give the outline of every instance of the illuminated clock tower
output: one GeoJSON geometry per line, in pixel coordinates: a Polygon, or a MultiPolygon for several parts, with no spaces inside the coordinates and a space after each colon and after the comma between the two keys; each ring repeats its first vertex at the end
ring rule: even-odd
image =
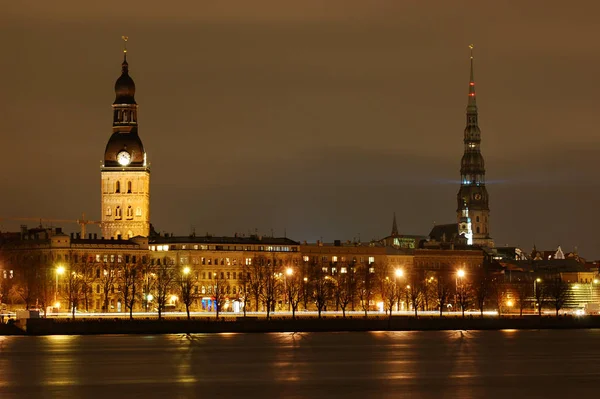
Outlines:
{"type": "Polygon", "coordinates": [[[467,213],[471,222],[472,240],[473,244],[478,245],[493,247],[493,241],[489,234],[489,198],[485,183],[485,171],[484,160],[480,152],[481,134],[478,124],[478,111],[476,101],[476,95],[473,64],[473,45],[471,45],[470,72],[467,113],[467,125],[464,131],[464,153],[461,163],[461,186],[457,195],[457,221],[460,227],[461,221],[467,213]]]}
{"type": "MultiPolygon", "coordinates": [[[[101,173],[102,233],[105,238],[121,238],[125,239],[137,236],[148,236],[150,227],[150,172],[142,142],[138,134],[138,106],[135,100],[135,85],[129,74],[127,59],[127,51],[125,46],[121,75],[115,83],[116,98],[113,104],[113,132],[106,146],[101,173]]],[[[126,43],[128,38],[123,37],[126,43]]]]}

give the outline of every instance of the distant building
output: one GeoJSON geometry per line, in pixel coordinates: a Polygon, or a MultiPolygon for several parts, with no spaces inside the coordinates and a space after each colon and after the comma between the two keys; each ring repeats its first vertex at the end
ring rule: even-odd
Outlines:
{"type": "Polygon", "coordinates": [[[392,247],[397,249],[399,248],[410,249],[414,249],[419,247],[423,241],[427,240],[426,236],[417,235],[413,235],[399,234],[397,224],[396,218],[396,214],[394,212],[393,217],[392,230],[390,235],[382,239],[381,242],[384,246],[392,247]]]}

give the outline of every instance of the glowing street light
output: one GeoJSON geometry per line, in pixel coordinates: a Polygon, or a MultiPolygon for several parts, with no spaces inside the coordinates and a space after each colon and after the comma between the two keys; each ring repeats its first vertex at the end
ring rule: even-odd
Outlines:
{"type": "Polygon", "coordinates": [[[464,270],[463,269],[459,269],[457,272],[457,277],[461,278],[465,277],[466,274],[464,270]]]}
{"type": "Polygon", "coordinates": [[[286,274],[287,276],[291,276],[293,273],[293,269],[291,268],[287,268],[286,270],[286,274]]]}
{"type": "Polygon", "coordinates": [[[148,294],[147,297],[147,301],[150,302],[152,301],[154,297],[153,296],[152,294],[148,294]]]}
{"type": "Polygon", "coordinates": [[[401,269],[396,269],[395,272],[395,276],[398,277],[402,277],[403,275],[403,270],[401,269]]]}
{"type": "Polygon", "coordinates": [[[510,299],[508,300],[507,300],[506,304],[508,307],[512,307],[514,304],[514,302],[510,299]]]}
{"type": "Polygon", "coordinates": [[[191,270],[190,267],[186,266],[185,268],[184,266],[183,273],[184,275],[188,275],[189,274],[191,270]]]}

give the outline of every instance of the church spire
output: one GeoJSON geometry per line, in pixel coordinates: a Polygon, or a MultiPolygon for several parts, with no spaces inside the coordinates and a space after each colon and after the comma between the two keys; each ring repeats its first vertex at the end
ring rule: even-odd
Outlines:
{"type": "Polygon", "coordinates": [[[392,236],[396,236],[399,235],[398,230],[396,218],[396,215],[394,211],[393,218],[392,232],[391,234],[392,236]]]}
{"type": "Polygon", "coordinates": [[[468,104],[467,111],[470,113],[477,113],[476,94],[475,88],[474,71],[474,60],[473,53],[474,45],[470,43],[469,47],[470,51],[470,76],[469,85],[468,104]]]}
{"type": "Polygon", "coordinates": [[[474,58],[473,54],[474,44],[469,45],[470,53],[470,68],[468,100],[466,111],[466,125],[463,138],[464,148],[460,171],[461,177],[461,185],[457,197],[457,218],[468,239],[469,226],[472,226],[472,242],[479,245],[494,245],[489,236],[489,200],[485,182],[485,163],[480,149],[481,141],[481,133],[478,123],[478,110],[476,100],[476,92],[474,74],[474,58]]]}
{"type": "Polygon", "coordinates": [[[124,74],[128,74],[128,70],[127,53],[127,46],[128,36],[122,36],[122,40],[124,41],[124,45],[123,50],[124,56],[122,64],[122,73],[124,74]]]}

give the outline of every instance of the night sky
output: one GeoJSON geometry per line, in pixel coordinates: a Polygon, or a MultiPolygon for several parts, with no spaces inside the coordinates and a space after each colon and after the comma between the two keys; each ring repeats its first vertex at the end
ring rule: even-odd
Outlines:
{"type": "MultiPolygon", "coordinates": [[[[307,0],[151,1],[22,1],[5,3],[0,14],[1,75],[0,108],[2,138],[0,216],[77,219],[83,211],[92,219],[100,218],[100,164],[111,131],[113,92],[122,59],[122,35],[129,35],[128,60],[137,88],[140,131],[152,169],[151,194],[152,223],[160,232],[229,235],[254,232],[287,236],[296,240],[373,239],[389,235],[394,210],[401,233],[427,235],[434,223],[454,223],[468,86],[469,43],[475,43],[475,75],[491,213],[491,234],[498,246],[517,245],[527,250],[561,248],[600,259],[598,240],[600,184],[596,163],[599,146],[600,48],[597,1],[446,1],[307,0]]],[[[16,230],[20,222],[2,221],[0,230],[16,230]]],[[[77,225],[63,225],[67,231],[77,231],[77,225]]]]}

